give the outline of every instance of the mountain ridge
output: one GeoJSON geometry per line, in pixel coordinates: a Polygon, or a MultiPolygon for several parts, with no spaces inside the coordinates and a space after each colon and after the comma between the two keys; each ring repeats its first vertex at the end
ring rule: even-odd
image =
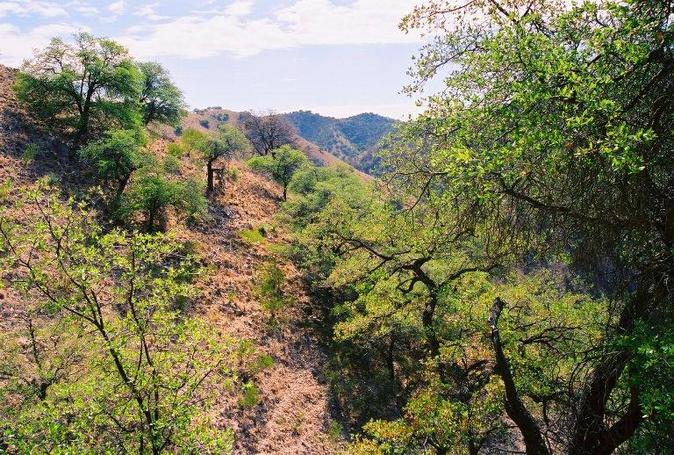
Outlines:
{"type": "Polygon", "coordinates": [[[338,118],[326,116],[309,111],[301,110],[283,114],[297,130],[299,135],[317,146],[365,173],[372,174],[377,172],[378,160],[372,156],[376,151],[381,140],[388,134],[392,132],[398,122],[393,119],[370,112],[363,113],[344,118],[338,118]]]}

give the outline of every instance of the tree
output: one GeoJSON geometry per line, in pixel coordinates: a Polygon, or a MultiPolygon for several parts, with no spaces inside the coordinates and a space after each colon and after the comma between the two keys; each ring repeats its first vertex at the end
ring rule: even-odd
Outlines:
{"type": "Polygon", "coordinates": [[[131,129],[140,123],[139,104],[142,82],[142,75],[124,47],[110,39],[98,38],[86,33],[76,35],[74,44],[69,44],[57,38],[52,39],[51,43],[32,60],[26,61],[17,77],[15,88],[18,99],[26,104],[32,113],[64,135],[72,137],[79,145],[91,138],[97,138],[105,131],[112,128],[131,129]]]}
{"type": "Polygon", "coordinates": [[[104,138],[88,144],[79,151],[80,158],[92,166],[96,174],[97,179],[106,183],[114,184],[113,197],[114,204],[118,205],[130,179],[133,172],[142,165],[142,150],[145,140],[143,133],[139,130],[114,130],[107,133],[104,138]]]}
{"type": "Polygon", "coordinates": [[[265,156],[284,145],[293,145],[295,141],[295,137],[296,133],[289,121],[279,114],[271,113],[262,115],[258,115],[247,113],[242,120],[246,136],[249,140],[258,155],[265,156]]]}
{"type": "MultiPolygon", "coordinates": [[[[236,384],[238,373],[250,377],[255,371],[255,349],[242,349],[238,341],[219,337],[203,322],[180,312],[179,307],[197,296],[193,280],[200,274],[198,263],[169,235],[130,235],[117,229],[104,234],[87,209],[71,200],[63,204],[53,192],[29,191],[15,206],[4,207],[0,219],[0,259],[5,270],[13,269],[13,276],[4,276],[25,298],[27,313],[32,315],[25,330],[30,342],[17,344],[12,350],[0,349],[0,365],[13,364],[0,387],[0,443],[11,452],[29,452],[40,446],[67,453],[100,451],[107,452],[163,453],[184,450],[222,453],[231,450],[232,434],[216,427],[206,415],[209,403],[229,392],[226,383],[236,384]],[[27,380],[35,369],[40,372],[38,381],[27,380]]],[[[19,339],[19,333],[12,333],[11,341],[19,339]]]]}
{"type": "Polygon", "coordinates": [[[218,160],[228,160],[234,157],[236,153],[243,151],[248,147],[248,142],[243,134],[238,128],[228,125],[222,125],[215,137],[193,130],[186,131],[183,137],[183,142],[184,146],[191,150],[195,150],[199,153],[206,163],[207,182],[207,193],[210,194],[215,190],[214,177],[216,169],[214,167],[218,160]]]}
{"type": "Polygon", "coordinates": [[[176,126],[185,114],[186,105],[184,101],[182,92],[171,80],[168,72],[163,66],[158,63],[152,62],[146,62],[137,64],[143,76],[143,84],[140,99],[143,109],[143,121],[146,126],[152,122],[164,123],[172,126],[176,126]]]}
{"type": "Polygon", "coordinates": [[[248,162],[249,166],[256,172],[266,174],[283,187],[283,200],[287,201],[287,189],[295,173],[309,162],[302,152],[292,149],[289,145],[285,145],[273,151],[271,155],[261,156],[251,158],[248,162]]]}
{"type": "MultiPolygon", "coordinates": [[[[388,163],[396,169],[392,178],[404,187],[414,189],[418,198],[439,197],[459,210],[459,218],[484,223],[482,233],[486,242],[513,245],[512,252],[523,262],[535,255],[553,263],[568,255],[570,270],[593,283],[596,290],[613,298],[605,332],[576,363],[578,371],[566,392],[548,398],[545,405],[558,407],[554,420],[540,419],[539,402],[519,386],[517,368],[509,361],[498,333],[501,302],[490,313],[494,359],[505,384],[504,409],[521,433],[528,453],[550,453],[553,449],[544,439],[558,425],[568,429],[558,442],[572,454],[609,454],[626,444],[639,444],[645,421],[651,427],[667,428],[672,408],[644,411],[654,386],[652,371],[645,377],[645,364],[632,360],[672,329],[672,295],[665,286],[674,272],[673,245],[674,170],[671,159],[674,86],[667,75],[674,63],[670,2],[590,2],[573,7],[541,1],[471,2],[449,9],[445,1],[430,1],[403,20],[403,28],[430,27],[442,36],[422,50],[411,91],[415,91],[453,62],[443,93],[429,99],[428,111],[408,127],[407,144],[389,155],[388,163]]],[[[669,440],[661,431],[660,441],[669,440]]]]}
{"type": "Polygon", "coordinates": [[[143,227],[145,232],[160,232],[166,230],[168,210],[172,208],[178,213],[184,215],[188,218],[199,218],[206,212],[207,206],[203,193],[203,187],[193,180],[179,181],[172,181],[160,172],[146,168],[138,177],[131,186],[124,210],[127,217],[139,212],[144,218],[143,227]]]}

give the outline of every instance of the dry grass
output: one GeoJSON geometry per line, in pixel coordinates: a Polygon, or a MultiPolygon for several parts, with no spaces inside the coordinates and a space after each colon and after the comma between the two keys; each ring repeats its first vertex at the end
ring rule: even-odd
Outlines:
{"type": "MultiPolygon", "coordinates": [[[[268,230],[263,242],[245,242],[240,232],[272,224],[274,215],[279,209],[280,187],[250,172],[242,163],[233,163],[239,170],[239,178],[222,193],[209,202],[209,219],[196,226],[188,226],[173,220],[170,227],[182,241],[191,241],[210,272],[199,284],[201,296],[188,311],[208,318],[215,331],[253,340],[260,350],[273,358],[274,364],[256,377],[260,403],[249,408],[239,406],[236,398],[219,404],[215,410],[220,425],[233,428],[236,434],[236,454],[315,454],[334,453],[338,445],[330,434],[331,421],[328,388],[321,378],[320,371],[325,361],[316,336],[307,328],[306,319],[312,317],[311,302],[305,292],[299,272],[290,264],[281,260],[281,265],[288,279],[286,292],[293,296],[295,304],[287,310],[280,327],[272,333],[267,324],[268,316],[255,297],[255,276],[276,250],[269,245],[285,243],[282,230],[268,230]]],[[[0,185],[13,180],[5,200],[11,201],[14,196],[34,183],[41,175],[56,174],[68,186],[71,163],[56,152],[58,145],[37,132],[38,128],[20,109],[10,90],[14,75],[13,71],[0,66],[0,185]],[[28,164],[22,162],[23,149],[33,142],[46,152],[28,164]]],[[[18,323],[24,305],[16,294],[7,289],[0,289],[0,329],[18,323]]],[[[203,171],[197,160],[185,156],[180,162],[180,173],[184,176],[200,175],[203,171]]],[[[157,136],[151,147],[160,158],[172,137],[169,131],[157,136]]]]}

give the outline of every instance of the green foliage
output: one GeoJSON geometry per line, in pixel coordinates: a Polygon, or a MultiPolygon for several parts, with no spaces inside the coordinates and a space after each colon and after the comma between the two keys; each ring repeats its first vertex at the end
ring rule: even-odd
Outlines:
{"type": "Polygon", "coordinates": [[[168,144],[167,149],[167,154],[175,158],[181,158],[185,152],[184,148],[182,144],[177,142],[173,142],[168,144]]]}
{"type": "Polygon", "coordinates": [[[28,144],[25,148],[22,157],[22,163],[27,164],[35,160],[39,155],[41,151],[37,144],[28,144]]]}
{"type": "Polygon", "coordinates": [[[247,162],[253,171],[267,175],[283,187],[283,201],[287,200],[287,189],[295,173],[303,167],[308,164],[308,160],[302,152],[293,149],[289,146],[285,145],[272,151],[270,155],[253,157],[247,162]]]}
{"type": "Polygon", "coordinates": [[[13,183],[11,179],[7,179],[6,181],[0,184],[0,202],[4,202],[9,196],[13,187],[13,183]]]}
{"type": "Polygon", "coordinates": [[[278,322],[278,313],[293,302],[292,297],[287,295],[284,289],[286,278],[285,274],[281,268],[273,261],[266,265],[257,278],[256,293],[264,309],[270,313],[272,322],[278,322]]]}
{"type": "Polygon", "coordinates": [[[164,123],[173,126],[177,125],[186,113],[185,109],[186,105],[184,101],[182,92],[173,84],[167,71],[160,64],[151,62],[137,64],[143,76],[143,84],[140,96],[143,112],[143,121],[145,125],[154,122],[164,123]]]}
{"type": "Polygon", "coordinates": [[[26,62],[17,76],[15,88],[18,99],[27,105],[32,113],[63,135],[70,136],[82,143],[89,138],[96,138],[109,128],[132,129],[140,123],[139,100],[142,84],[142,75],[124,47],[111,40],[95,37],[86,33],[77,34],[73,45],[56,38],[32,60],[26,62]]]}
{"type": "Polygon", "coordinates": [[[106,133],[103,139],[89,143],[78,151],[79,157],[93,169],[96,179],[110,188],[105,188],[112,194],[115,201],[119,201],[130,179],[133,172],[140,168],[144,160],[142,152],[145,141],[145,136],[141,130],[114,130],[106,133]]]}
{"type": "Polygon", "coordinates": [[[244,382],[242,389],[243,395],[238,404],[243,408],[252,408],[256,406],[260,401],[258,389],[252,381],[244,382]]]}
{"type": "Polygon", "coordinates": [[[227,393],[226,385],[238,382],[238,369],[258,362],[251,344],[243,351],[235,341],[216,336],[212,328],[200,320],[175,312],[175,302],[198,296],[193,282],[200,272],[195,259],[184,255],[182,247],[169,235],[130,235],[118,230],[103,233],[84,206],[60,202],[55,195],[31,190],[17,204],[3,209],[0,218],[0,262],[14,273],[13,287],[25,297],[27,324],[2,334],[0,364],[8,374],[0,387],[0,424],[3,446],[10,452],[26,453],[45,446],[62,453],[124,452],[153,453],[180,451],[215,453],[232,450],[232,431],[220,431],[208,417],[208,408],[227,393]],[[27,210],[38,216],[16,218],[18,213],[27,210]],[[30,224],[22,224],[16,220],[30,220],[30,224]]]}
{"type": "Polygon", "coordinates": [[[248,229],[240,230],[239,234],[240,238],[248,245],[257,245],[261,244],[265,242],[265,238],[262,234],[259,228],[252,228],[248,229]]]}
{"type": "Polygon", "coordinates": [[[174,181],[168,179],[160,173],[146,170],[133,182],[123,209],[124,217],[130,217],[139,212],[144,217],[143,228],[147,232],[165,231],[167,224],[168,210],[173,209],[177,214],[193,220],[197,220],[204,217],[207,211],[207,203],[203,195],[202,185],[194,180],[174,181]]]}
{"type": "Polygon", "coordinates": [[[224,125],[219,128],[218,134],[214,136],[191,129],[186,131],[182,139],[182,147],[188,150],[197,152],[200,158],[204,160],[206,164],[207,182],[207,192],[210,193],[215,190],[215,165],[218,160],[231,160],[236,154],[245,150],[248,145],[246,138],[238,128],[228,125],[224,125]]]}
{"type": "Polygon", "coordinates": [[[528,453],[549,454],[563,447],[571,453],[614,452],[668,453],[672,447],[668,436],[670,401],[666,392],[668,332],[673,318],[670,291],[660,284],[671,279],[671,231],[662,224],[673,202],[667,184],[672,178],[671,153],[672,90],[663,77],[672,61],[670,6],[655,2],[469,2],[456,8],[431,0],[403,20],[403,29],[422,28],[439,35],[422,49],[409,91],[414,94],[451,62],[454,68],[443,76],[444,90],[428,99],[428,110],[404,126],[384,156],[389,193],[362,208],[329,202],[297,236],[309,248],[335,252],[324,268],[334,293],[342,297],[334,312],[339,359],[334,361],[346,394],[352,384],[358,388],[342,402],[352,404],[365,392],[383,389],[380,378],[363,388],[364,372],[388,368],[390,388],[373,398],[388,399],[375,408],[374,421],[364,427],[368,435],[353,447],[356,453],[473,453],[497,450],[499,442],[521,439],[528,453]],[[385,420],[387,406],[406,411],[403,419],[385,420]],[[504,415],[516,424],[513,430],[502,425],[504,415]]]}
{"type": "Polygon", "coordinates": [[[180,170],[180,162],[178,158],[168,153],[164,161],[164,169],[166,173],[171,174],[175,174],[173,175],[179,174],[180,170]]]}
{"type": "Polygon", "coordinates": [[[200,125],[204,128],[209,129],[210,127],[210,121],[207,119],[201,119],[199,122],[200,125]]]}

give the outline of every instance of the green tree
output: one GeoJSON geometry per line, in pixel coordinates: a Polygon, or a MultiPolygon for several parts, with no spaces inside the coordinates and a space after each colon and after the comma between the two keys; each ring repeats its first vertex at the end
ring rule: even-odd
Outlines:
{"type": "Polygon", "coordinates": [[[236,127],[229,125],[222,125],[219,129],[217,135],[213,136],[193,130],[186,131],[183,137],[183,142],[184,146],[199,153],[206,164],[207,184],[207,193],[212,193],[215,189],[214,175],[217,170],[214,166],[219,160],[230,160],[238,153],[244,151],[248,146],[248,142],[242,132],[236,127]]]}
{"type": "Polygon", "coordinates": [[[139,175],[131,186],[124,211],[127,217],[133,216],[136,212],[143,215],[143,229],[147,232],[165,231],[167,226],[169,209],[173,209],[179,214],[183,214],[190,218],[198,218],[206,212],[206,202],[202,194],[202,187],[197,183],[191,180],[181,182],[168,179],[163,173],[147,170],[139,175]]]}
{"type": "Polygon", "coordinates": [[[137,64],[143,76],[143,84],[140,96],[140,100],[143,108],[143,121],[146,126],[151,122],[157,122],[174,126],[178,125],[181,119],[186,113],[186,106],[181,90],[171,81],[169,73],[163,66],[158,63],[152,62],[144,62],[137,64]]]}
{"type": "Polygon", "coordinates": [[[139,101],[142,85],[142,75],[124,47],[112,40],[95,37],[87,33],[79,33],[72,44],[56,38],[33,59],[26,62],[17,76],[15,87],[18,99],[26,104],[32,113],[61,133],[74,138],[77,143],[82,144],[91,138],[97,138],[105,131],[112,128],[131,129],[140,123],[139,101]]]}
{"type": "MultiPolygon", "coordinates": [[[[637,444],[646,428],[666,428],[671,414],[667,407],[645,413],[647,397],[652,396],[658,374],[649,373],[639,352],[658,352],[656,340],[672,330],[671,292],[666,287],[674,269],[672,218],[674,199],[670,183],[674,178],[671,156],[674,85],[668,75],[673,61],[671,10],[670,2],[588,2],[575,6],[540,1],[472,2],[449,9],[444,1],[430,1],[403,20],[403,28],[428,27],[441,37],[425,47],[417,60],[416,81],[409,89],[413,92],[447,68],[444,91],[429,99],[428,111],[408,126],[403,143],[387,157],[398,185],[415,191],[417,199],[442,198],[466,227],[480,226],[484,244],[506,246],[524,264],[533,258],[554,263],[567,256],[570,269],[593,283],[596,291],[614,299],[604,333],[576,361],[578,371],[566,392],[551,396],[544,405],[519,385],[518,372],[499,334],[499,314],[509,305],[495,304],[490,313],[494,362],[505,386],[504,409],[521,434],[528,454],[546,454],[555,449],[545,439],[559,425],[569,430],[558,441],[570,454],[611,453],[627,444],[637,444]],[[553,418],[540,416],[549,407],[557,408],[553,418]],[[652,327],[647,335],[639,327],[652,327]]],[[[659,451],[671,451],[670,438],[661,431],[659,451]]]]}
{"type": "Polygon", "coordinates": [[[252,158],[247,162],[253,171],[268,175],[271,179],[283,186],[283,200],[287,201],[287,189],[295,173],[309,162],[306,156],[301,152],[291,148],[288,144],[272,151],[270,155],[260,156],[252,158]]]}
{"type": "Polygon", "coordinates": [[[143,164],[142,155],[145,138],[141,130],[114,130],[107,133],[104,138],[88,144],[79,151],[80,158],[92,166],[96,174],[96,178],[105,183],[113,184],[113,202],[117,207],[133,173],[143,164]]]}
{"type": "Polygon", "coordinates": [[[217,453],[231,451],[232,432],[219,429],[206,417],[209,406],[226,392],[224,385],[237,383],[237,372],[252,377],[259,363],[250,345],[219,337],[201,321],[179,313],[178,309],[197,295],[193,281],[200,275],[198,265],[170,235],[130,235],[117,229],[104,234],[86,208],[71,201],[61,203],[53,192],[28,191],[19,203],[5,207],[0,215],[0,257],[4,268],[13,270],[13,276],[4,276],[25,298],[27,313],[31,315],[25,331],[30,343],[16,342],[23,333],[12,333],[0,350],[0,365],[11,365],[0,389],[0,441],[9,452],[26,453],[43,446],[59,452],[116,452],[157,453],[180,451],[217,453]]]}

